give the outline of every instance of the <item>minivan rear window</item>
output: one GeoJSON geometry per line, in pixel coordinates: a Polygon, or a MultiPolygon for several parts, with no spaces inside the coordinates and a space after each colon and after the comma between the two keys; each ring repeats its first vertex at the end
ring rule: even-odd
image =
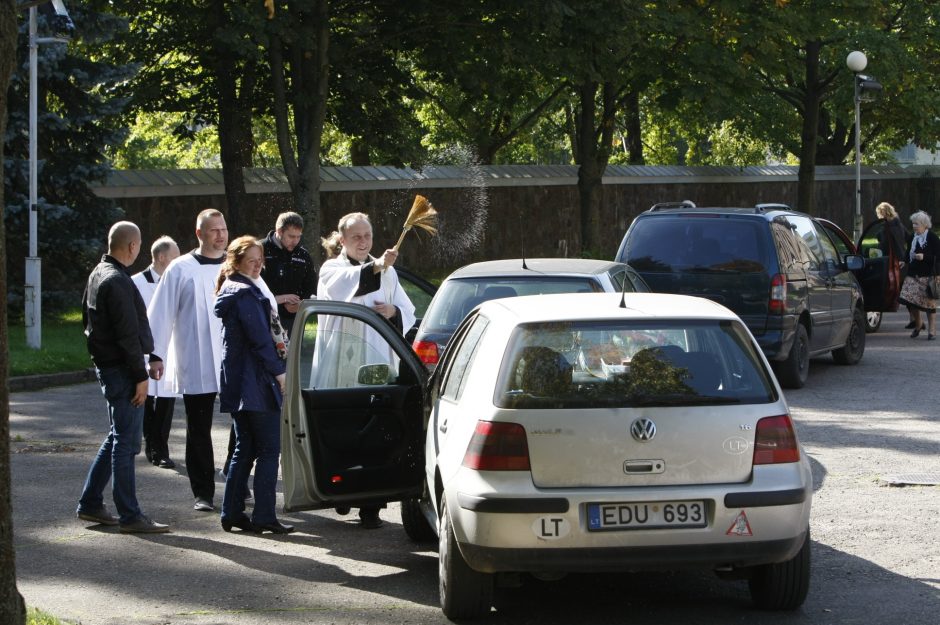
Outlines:
{"type": "Polygon", "coordinates": [[[658,217],[637,220],[630,231],[625,248],[625,257],[617,260],[628,263],[638,272],[663,273],[681,272],[696,273],[758,273],[767,271],[768,260],[766,246],[760,244],[766,237],[766,224],[757,220],[718,218],[693,218],[686,216],[658,217]]]}
{"type": "Polygon", "coordinates": [[[543,409],[694,405],[762,404],[777,400],[774,387],[750,336],[740,322],[728,320],[614,320],[525,324],[515,329],[502,362],[494,402],[499,407],[513,409],[543,409]]]}

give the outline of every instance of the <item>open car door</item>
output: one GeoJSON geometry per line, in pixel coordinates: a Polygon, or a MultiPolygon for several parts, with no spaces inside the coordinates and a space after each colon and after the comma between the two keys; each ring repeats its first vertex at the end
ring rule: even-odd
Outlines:
{"type": "Polygon", "coordinates": [[[288,358],[287,389],[282,411],[281,456],[285,511],[292,511],[347,506],[375,505],[420,496],[423,481],[426,369],[396,329],[373,310],[357,304],[329,301],[305,300],[296,316],[288,358]]]}
{"type": "Polygon", "coordinates": [[[899,309],[898,301],[902,279],[899,261],[904,260],[898,258],[892,253],[886,239],[885,221],[880,219],[865,227],[858,244],[858,254],[864,258],[864,268],[855,274],[862,287],[866,311],[883,312],[893,312],[899,309]]]}

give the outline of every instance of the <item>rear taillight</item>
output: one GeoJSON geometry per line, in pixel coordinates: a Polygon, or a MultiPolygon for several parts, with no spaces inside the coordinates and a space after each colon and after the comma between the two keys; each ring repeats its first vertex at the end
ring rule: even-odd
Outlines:
{"type": "Polygon", "coordinates": [[[782,274],[775,274],[771,281],[769,304],[769,313],[783,313],[785,309],[786,294],[787,288],[786,277],[782,274]]]}
{"type": "Polygon", "coordinates": [[[529,471],[530,467],[526,433],[521,425],[513,423],[478,421],[472,438],[469,444],[463,460],[463,466],[478,470],[511,471],[529,471]]]}
{"type": "Polygon", "coordinates": [[[426,365],[434,365],[438,364],[440,356],[437,345],[434,341],[415,340],[412,346],[419,359],[426,365]]]}
{"type": "Polygon", "coordinates": [[[797,462],[800,458],[799,450],[790,415],[781,415],[761,419],[757,422],[753,458],[753,465],[760,465],[797,462]]]}

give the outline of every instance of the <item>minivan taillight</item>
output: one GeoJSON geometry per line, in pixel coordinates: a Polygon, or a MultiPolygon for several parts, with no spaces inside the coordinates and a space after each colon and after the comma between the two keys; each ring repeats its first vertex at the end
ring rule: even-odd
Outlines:
{"type": "Polygon", "coordinates": [[[790,415],[780,415],[761,419],[757,422],[753,458],[753,465],[760,465],[797,462],[801,459],[790,415]]]}
{"type": "Polygon", "coordinates": [[[787,288],[786,277],[782,274],[775,274],[772,278],[771,282],[769,302],[769,313],[783,313],[785,309],[786,294],[787,288]]]}
{"type": "Polygon", "coordinates": [[[438,364],[440,356],[437,345],[434,341],[415,340],[412,346],[419,359],[426,365],[434,365],[438,364]]]}
{"type": "Polygon", "coordinates": [[[530,471],[529,455],[525,430],[520,424],[501,422],[478,421],[474,433],[466,451],[462,464],[466,467],[478,470],[513,471],[530,471]]]}

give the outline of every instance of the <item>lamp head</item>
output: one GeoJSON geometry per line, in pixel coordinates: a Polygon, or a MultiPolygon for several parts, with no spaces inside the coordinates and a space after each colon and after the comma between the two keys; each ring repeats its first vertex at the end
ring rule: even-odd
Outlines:
{"type": "Polygon", "coordinates": [[[851,71],[857,73],[863,71],[867,65],[867,57],[862,51],[854,51],[849,53],[846,59],[846,64],[851,71]]]}

